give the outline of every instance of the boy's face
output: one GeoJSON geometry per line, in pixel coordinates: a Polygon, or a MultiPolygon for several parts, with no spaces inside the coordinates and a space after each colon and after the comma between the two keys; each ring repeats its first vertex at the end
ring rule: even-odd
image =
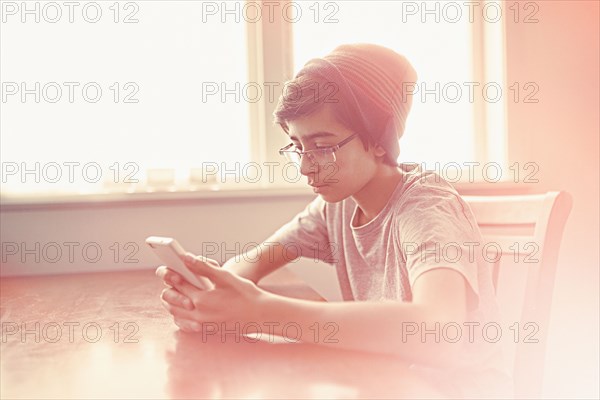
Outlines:
{"type": "MultiPolygon", "coordinates": [[[[325,201],[333,203],[340,201],[359,192],[375,175],[378,165],[382,163],[381,150],[377,150],[379,156],[375,155],[375,151],[372,146],[366,152],[358,135],[335,152],[336,162],[321,165],[312,163],[307,155],[301,158],[300,172],[308,178],[308,184],[314,187],[315,193],[319,193],[325,201]]],[[[334,146],[354,133],[337,121],[331,111],[328,105],[308,116],[288,122],[290,140],[302,151],[312,150],[321,147],[334,146]]]]}

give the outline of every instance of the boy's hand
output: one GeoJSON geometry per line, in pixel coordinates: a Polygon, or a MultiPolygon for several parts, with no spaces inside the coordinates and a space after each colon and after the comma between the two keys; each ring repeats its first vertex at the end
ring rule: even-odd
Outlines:
{"type": "Polygon", "coordinates": [[[215,323],[219,326],[223,323],[242,323],[253,322],[260,323],[262,303],[269,294],[258,287],[252,282],[218,266],[208,262],[206,258],[188,253],[184,260],[186,265],[193,273],[207,278],[213,282],[215,288],[208,291],[199,289],[188,282],[180,275],[164,266],[159,267],[156,271],[157,276],[161,277],[169,287],[162,292],[161,299],[164,307],[173,315],[176,325],[186,332],[201,332],[203,323],[215,323]]]}

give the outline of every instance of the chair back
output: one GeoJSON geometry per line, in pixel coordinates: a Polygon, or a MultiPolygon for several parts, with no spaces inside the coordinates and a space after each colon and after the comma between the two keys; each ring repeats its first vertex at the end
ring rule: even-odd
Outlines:
{"type": "Polygon", "coordinates": [[[558,255],[564,227],[572,206],[572,197],[566,191],[536,194],[501,196],[482,196],[462,195],[463,199],[468,203],[476,219],[484,240],[482,247],[491,266],[494,286],[502,317],[502,335],[510,335],[510,340],[504,340],[504,350],[512,365],[515,393],[515,398],[540,398],[542,390],[546,344],[558,255]]]}

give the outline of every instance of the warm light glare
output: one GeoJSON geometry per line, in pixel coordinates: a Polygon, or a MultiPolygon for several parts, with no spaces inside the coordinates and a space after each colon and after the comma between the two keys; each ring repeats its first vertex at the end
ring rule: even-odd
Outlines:
{"type": "MultiPolygon", "coordinates": [[[[437,24],[432,17],[429,23],[422,23],[418,17],[401,19],[406,6],[402,2],[386,1],[370,1],[366,11],[363,2],[341,1],[336,16],[339,22],[315,24],[311,19],[304,19],[294,25],[294,66],[296,73],[311,58],[325,55],[340,43],[365,42],[374,43],[389,47],[406,56],[417,72],[420,91],[416,90],[401,146],[400,161],[421,163],[473,161],[477,159],[474,146],[473,104],[469,102],[464,82],[474,82],[472,59],[476,56],[472,52],[472,26],[466,18],[456,23],[441,20],[437,24]],[[441,88],[448,83],[458,85],[463,91],[458,102],[450,103],[441,98],[441,88]],[[439,97],[436,102],[436,83],[439,97]]],[[[305,4],[306,13],[312,14],[305,4]]]]}

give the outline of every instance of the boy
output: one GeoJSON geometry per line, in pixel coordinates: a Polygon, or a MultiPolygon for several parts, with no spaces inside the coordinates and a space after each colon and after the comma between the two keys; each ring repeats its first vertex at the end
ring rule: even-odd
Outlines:
{"type": "Polygon", "coordinates": [[[235,263],[232,258],[220,269],[213,262],[189,254],[186,262],[190,269],[213,280],[217,289],[205,292],[194,288],[164,266],[157,272],[170,287],[162,293],[163,304],[174,316],[176,324],[184,331],[201,331],[203,322],[236,323],[268,321],[296,322],[308,338],[311,324],[336,322],[338,343],[325,345],[397,355],[410,362],[410,372],[427,378],[442,396],[475,397],[508,394],[507,377],[502,370],[498,346],[484,342],[477,336],[471,344],[466,337],[467,326],[480,327],[487,321],[498,321],[490,269],[476,249],[481,249],[481,236],[471,211],[452,186],[435,174],[397,163],[399,143],[412,102],[408,87],[416,81],[416,73],[406,58],[387,48],[370,44],[341,45],[324,58],[311,59],[289,84],[294,90],[294,96],[282,96],[274,114],[275,120],[288,135],[292,143],[279,151],[289,159],[300,163],[300,171],[319,195],[300,213],[244,258],[257,261],[235,263]],[[298,250],[297,257],[314,257],[335,265],[344,302],[314,302],[287,298],[263,291],[255,285],[261,278],[290,261],[281,250],[288,243],[298,250]],[[434,335],[414,334],[417,329],[435,330],[439,326],[463,329],[462,336],[456,340],[435,340],[434,335]],[[440,251],[452,247],[451,256],[440,251]],[[267,248],[264,243],[277,244],[267,248]]]}

